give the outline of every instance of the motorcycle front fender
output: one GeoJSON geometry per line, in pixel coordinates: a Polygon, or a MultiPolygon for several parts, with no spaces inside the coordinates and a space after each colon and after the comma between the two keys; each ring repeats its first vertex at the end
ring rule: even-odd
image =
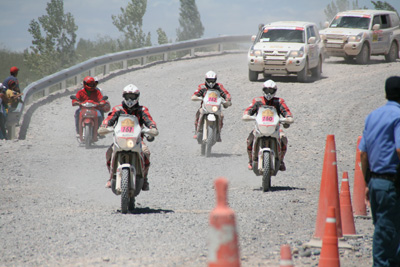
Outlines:
{"type": "Polygon", "coordinates": [[[93,126],[94,124],[93,120],[88,118],[84,118],[86,119],[83,119],[82,123],[83,127],[88,124],[93,126]]]}
{"type": "Polygon", "coordinates": [[[207,120],[211,122],[217,121],[216,120],[216,116],[213,114],[211,113],[207,115],[207,120]]]}
{"type": "Polygon", "coordinates": [[[270,165],[272,170],[275,170],[275,151],[272,149],[268,147],[269,148],[263,148],[259,150],[258,157],[258,168],[259,170],[263,169],[263,162],[264,156],[263,158],[264,152],[270,153],[270,165]]]}

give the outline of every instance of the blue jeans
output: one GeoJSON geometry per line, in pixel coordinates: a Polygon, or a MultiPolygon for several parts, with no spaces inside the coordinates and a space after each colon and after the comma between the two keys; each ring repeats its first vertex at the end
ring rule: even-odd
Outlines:
{"type": "Polygon", "coordinates": [[[400,266],[400,199],[397,194],[395,186],[393,182],[387,180],[375,178],[373,176],[368,185],[369,190],[372,216],[375,227],[373,238],[373,256],[374,266],[384,267],[385,266],[400,266]]]}

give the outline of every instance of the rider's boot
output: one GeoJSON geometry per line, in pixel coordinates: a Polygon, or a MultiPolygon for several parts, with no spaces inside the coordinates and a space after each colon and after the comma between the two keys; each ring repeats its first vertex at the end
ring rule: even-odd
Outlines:
{"type": "Polygon", "coordinates": [[[142,188],[143,191],[149,191],[149,186],[148,179],[146,178],[144,178],[144,182],[142,188]]]}
{"type": "Polygon", "coordinates": [[[286,169],[285,164],[282,160],[280,166],[279,170],[281,171],[285,171],[286,169]]]}
{"type": "Polygon", "coordinates": [[[252,156],[252,151],[247,150],[249,161],[248,166],[248,170],[253,170],[253,166],[251,165],[253,165],[252,156]]]}
{"type": "Polygon", "coordinates": [[[217,142],[222,142],[221,137],[221,133],[217,133],[217,142]]]}

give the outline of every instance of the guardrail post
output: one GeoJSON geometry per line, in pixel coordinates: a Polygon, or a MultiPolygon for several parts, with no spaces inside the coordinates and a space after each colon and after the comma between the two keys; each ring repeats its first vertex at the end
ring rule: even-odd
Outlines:
{"type": "Polygon", "coordinates": [[[141,65],[145,65],[147,62],[147,57],[141,57],[141,65]]]}
{"type": "Polygon", "coordinates": [[[8,140],[12,140],[16,138],[16,125],[14,124],[11,124],[7,125],[7,138],[8,140]]]}
{"type": "Polygon", "coordinates": [[[222,52],[223,50],[223,44],[221,43],[219,44],[218,45],[218,52],[222,52]]]}
{"type": "Polygon", "coordinates": [[[110,65],[109,64],[105,64],[104,67],[103,76],[107,75],[108,73],[109,75],[110,69],[110,65]]]}
{"type": "Polygon", "coordinates": [[[128,61],[127,60],[123,60],[122,65],[124,66],[122,67],[124,70],[128,69],[128,61]]]}
{"type": "Polygon", "coordinates": [[[195,53],[194,48],[191,48],[190,51],[190,55],[191,57],[195,56],[195,53]]]}
{"type": "Polygon", "coordinates": [[[66,89],[67,87],[67,80],[63,80],[60,84],[60,90],[66,89]]]}
{"type": "Polygon", "coordinates": [[[50,93],[50,87],[46,87],[43,91],[43,95],[44,97],[49,95],[50,93]]]}
{"type": "Polygon", "coordinates": [[[95,75],[95,68],[93,68],[89,70],[89,76],[90,76],[94,77],[95,75]]]}
{"type": "Polygon", "coordinates": [[[81,78],[79,77],[82,75],[79,74],[75,76],[74,84],[77,85],[80,83],[81,78]]]}
{"type": "Polygon", "coordinates": [[[168,53],[163,53],[163,61],[168,61],[168,53]]]}

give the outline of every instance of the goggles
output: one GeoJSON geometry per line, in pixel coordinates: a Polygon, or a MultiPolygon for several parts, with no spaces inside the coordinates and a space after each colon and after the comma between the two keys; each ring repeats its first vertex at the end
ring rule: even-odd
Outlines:
{"type": "Polygon", "coordinates": [[[92,87],[96,87],[96,83],[94,82],[89,82],[91,83],[86,83],[87,86],[92,87]]]}
{"type": "Polygon", "coordinates": [[[124,96],[123,96],[125,100],[130,100],[128,99],[132,100],[136,100],[139,96],[138,94],[130,93],[126,93],[128,94],[124,94],[124,96]]]}
{"type": "Polygon", "coordinates": [[[263,88],[263,92],[266,94],[272,94],[276,93],[277,89],[275,88],[263,88]]]}

